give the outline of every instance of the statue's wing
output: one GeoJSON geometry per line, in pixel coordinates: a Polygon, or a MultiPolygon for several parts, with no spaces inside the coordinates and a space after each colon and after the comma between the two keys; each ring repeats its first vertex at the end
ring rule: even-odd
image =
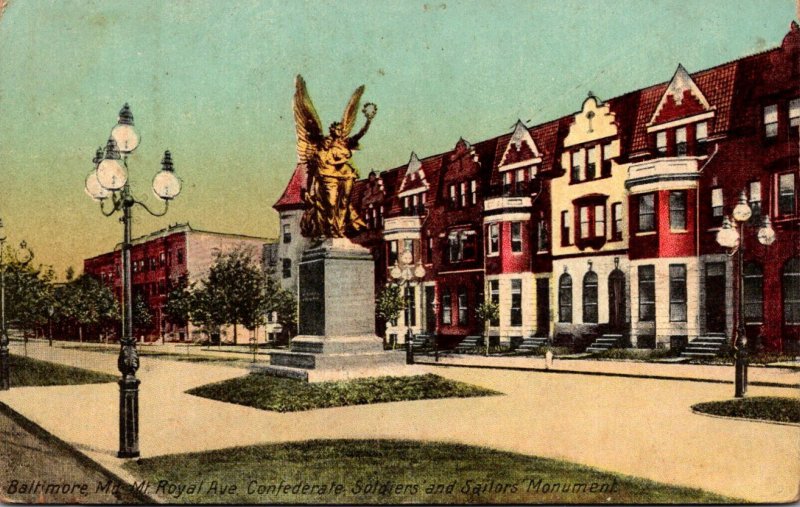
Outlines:
{"type": "Polygon", "coordinates": [[[321,124],[318,115],[308,94],[305,82],[301,75],[296,76],[296,91],[294,96],[293,105],[296,128],[298,161],[301,163],[312,164],[314,160],[314,156],[323,138],[321,124]]]}
{"type": "Polygon", "coordinates": [[[341,122],[343,130],[343,136],[348,137],[356,121],[359,104],[365,88],[363,84],[355,90],[348,103],[344,111],[341,122]]]}

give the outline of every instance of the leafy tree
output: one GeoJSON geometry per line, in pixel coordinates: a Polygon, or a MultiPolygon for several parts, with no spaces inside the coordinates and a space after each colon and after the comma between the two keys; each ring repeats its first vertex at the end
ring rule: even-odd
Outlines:
{"type": "Polygon", "coordinates": [[[55,305],[59,317],[78,329],[79,341],[83,341],[85,327],[93,327],[103,330],[112,323],[118,322],[120,317],[120,309],[110,289],[96,278],[86,274],[84,274],[57,288],[54,295],[55,305]]]}
{"type": "Polygon", "coordinates": [[[138,294],[133,299],[133,321],[132,332],[135,337],[142,335],[147,332],[151,328],[153,321],[153,313],[150,307],[142,295],[138,294]]]}
{"type": "Polygon", "coordinates": [[[167,300],[162,309],[163,314],[169,322],[177,326],[182,327],[186,326],[190,320],[193,300],[192,293],[187,285],[185,281],[181,281],[178,286],[168,293],[167,300]]]}
{"type": "Polygon", "coordinates": [[[256,262],[251,250],[240,247],[226,253],[217,253],[214,264],[210,268],[208,276],[203,282],[202,303],[213,319],[225,324],[233,325],[234,335],[234,344],[238,343],[237,325],[242,324],[249,330],[253,330],[265,320],[265,275],[256,262]],[[207,307],[208,303],[217,306],[217,311],[207,307]]]}
{"type": "Polygon", "coordinates": [[[215,333],[218,333],[219,328],[225,323],[225,319],[222,313],[222,305],[217,299],[220,292],[212,290],[206,285],[193,286],[189,292],[189,320],[204,331],[209,337],[213,337],[215,333]]]}
{"type": "Polygon", "coordinates": [[[292,292],[282,288],[272,272],[268,272],[265,281],[265,302],[264,309],[267,314],[275,313],[277,321],[284,329],[286,335],[293,336],[296,334],[297,318],[297,300],[292,292]]]}
{"type": "Polygon", "coordinates": [[[484,322],[484,338],[486,349],[486,353],[488,356],[489,343],[488,330],[491,321],[497,321],[499,318],[499,304],[490,300],[489,301],[485,301],[478,305],[476,309],[476,316],[478,320],[484,322]]]}
{"type": "MultiPolygon", "coordinates": [[[[376,315],[387,323],[396,324],[401,312],[405,309],[406,302],[399,285],[390,284],[384,287],[379,293],[376,299],[375,311],[376,315]]],[[[384,332],[383,342],[385,346],[386,338],[384,332]]]]}
{"type": "Polygon", "coordinates": [[[6,308],[7,322],[26,330],[35,330],[40,328],[48,322],[48,316],[47,309],[53,301],[53,290],[52,281],[55,277],[52,268],[40,266],[36,268],[15,263],[6,266],[5,282],[6,288],[6,308]]]}

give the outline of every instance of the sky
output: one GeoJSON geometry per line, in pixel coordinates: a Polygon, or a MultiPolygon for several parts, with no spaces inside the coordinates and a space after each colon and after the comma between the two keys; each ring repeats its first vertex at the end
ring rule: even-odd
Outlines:
{"type": "Polygon", "coordinates": [[[303,74],[324,126],[338,119],[355,87],[367,85],[363,100],[376,103],[379,111],[354,160],[363,173],[404,165],[413,150],[422,158],[451,149],[461,137],[473,143],[511,131],[518,118],[532,126],[577,111],[590,90],[602,100],[670,79],[679,62],[693,72],[779,45],[798,13],[793,0],[543,1],[235,0],[11,0],[0,22],[0,214],[10,243],[26,240],[36,254],[35,262],[53,266],[62,279],[67,265],[81,272],[83,259],[111,250],[122,238],[122,225],[115,219],[105,218],[83,189],[96,147],[104,144],[123,104],[129,102],[142,143],[129,160],[129,176],[135,196],[156,209],[161,205],[150,189],[164,151],[169,149],[184,188],[164,218],[152,218],[139,208],[134,210],[133,236],[143,235],[171,224],[189,222],[194,228],[276,238],[279,218],[271,206],[280,195],[296,163],[294,122],[291,107],[295,75],[303,74]]]}

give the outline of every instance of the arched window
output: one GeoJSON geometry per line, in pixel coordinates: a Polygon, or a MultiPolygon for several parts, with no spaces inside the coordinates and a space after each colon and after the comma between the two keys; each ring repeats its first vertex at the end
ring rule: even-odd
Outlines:
{"type": "Polygon", "coordinates": [[[759,324],[763,322],[763,272],[761,266],[755,262],[749,262],[744,265],[743,271],[744,308],[744,319],[747,324],[759,324]]]}
{"type": "Polygon", "coordinates": [[[783,304],[784,312],[784,324],[789,325],[800,325],[800,257],[795,257],[788,260],[784,265],[782,275],[783,304]]]}
{"type": "Polygon", "coordinates": [[[583,323],[598,323],[598,278],[596,273],[592,271],[588,271],[584,277],[583,282],[583,323]]]}
{"type": "Polygon", "coordinates": [[[572,322],[572,279],[570,275],[564,272],[559,279],[559,322],[572,322]]]}

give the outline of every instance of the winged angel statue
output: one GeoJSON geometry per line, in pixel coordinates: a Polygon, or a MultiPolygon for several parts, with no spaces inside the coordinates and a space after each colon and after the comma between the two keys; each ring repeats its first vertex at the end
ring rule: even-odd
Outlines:
{"type": "Polygon", "coordinates": [[[358,172],[351,160],[354,150],[359,149],[358,142],[366,133],[377,111],[375,104],[369,103],[364,105],[362,112],[366,118],[366,123],[355,135],[349,136],[355,123],[360,100],[364,90],[363,85],[356,89],[345,108],[341,122],[335,122],[330,125],[329,135],[324,136],[319,118],[309,96],[304,79],[299,74],[296,79],[296,89],[293,106],[296,126],[298,161],[307,167],[307,181],[304,199],[307,207],[301,220],[301,234],[310,238],[343,238],[347,232],[362,229],[365,224],[351,204],[350,196],[354,182],[358,177],[358,172]]]}

